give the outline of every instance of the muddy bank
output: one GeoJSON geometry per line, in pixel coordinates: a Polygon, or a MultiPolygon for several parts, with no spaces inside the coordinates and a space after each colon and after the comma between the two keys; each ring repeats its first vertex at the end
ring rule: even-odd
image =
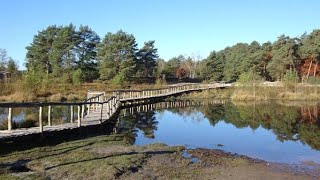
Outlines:
{"type": "Polygon", "coordinates": [[[235,154],[227,153],[220,150],[199,149],[185,150],[183,151],[187,152],[189,157],[187,157],[181,153],[176,152],[171,154],[158,154],[150,157],[137,172],[127,174],[121,177],[123,179],[320,179],[320,166],[314,164],[313,168],[297,167],[284,164],[271,163],[261,160],[235,154]]]}
{"type": "Polygon", "coordinates": [[[235,154],[227,153],[220,150],[198,149],[186,149],[180,146],[167,146],[163,144],[155,144],[143,146],[136,146],[126,145],[121,135],[106,135],[75,141],[67,142],[52,146],[41,147],[20,151],[0,155],[0,179],[272,179],[320,179],[320,166],[311,162],[301,166],[292,166],[281,164],[275,164],[235,154]]]}

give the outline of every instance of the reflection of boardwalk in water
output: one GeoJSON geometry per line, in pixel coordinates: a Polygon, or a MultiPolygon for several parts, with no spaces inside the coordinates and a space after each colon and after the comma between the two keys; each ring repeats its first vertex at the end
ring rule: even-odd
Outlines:
{"type": "Polygon", "coordinates": [[[69,103],[1,103],[0,107],[8,108],[7,130],[0,131],[0,141],[4,141],[13,140],[18,137],[33,135],[47,135],[53,132],[58,132],[67,130],[82,129],[91,126],[98,126],[110,120],[117,115],[122,106],[127,103],[132,104],[148,103],[154,101],[159,101],[171,96],[175,96],[194,91],[199,91],[218,88],[223,88],[230,87],[232,84],[221,84],[217,83],[215,84],[186,84],[173,86],[169,86],[165,88],[140,90],[124,90],[114,91],[112,97],[106,97],[105,93],[101,92],[96,93],[88,93],[88,98],[85,102],[69,103]],[[29,107],[38,108],[38,127],[34,127],[21,129],[13,129],[12,112],[13,109],[18,107],[29,107]],[[69,122],[63,124],[55,125],[52,124],[52,112],[55,106],[70,106],[70,117],[69,122]],[[94,94],[93,97],[89,96],[89,95],[94,94]],[[46,112],[47,117],[44,116],[46,112]]]}
{"type": "Polygon", "coordinates": [[[126,115],[131,115],[137,112],[144,112],[152,110],[159,110],[164,109],[177,108],[192,107],[209,105],[220,104],[224,104],[225,101],[223,100],[218,100],[214,99],[216,100],[207,100],[199,101],[191,100],[171,101],[158,102],[150,104],[138,105],[129,107],[122,110],[124,112],[120,115],[123,117],[128,116],[126,115]]]}

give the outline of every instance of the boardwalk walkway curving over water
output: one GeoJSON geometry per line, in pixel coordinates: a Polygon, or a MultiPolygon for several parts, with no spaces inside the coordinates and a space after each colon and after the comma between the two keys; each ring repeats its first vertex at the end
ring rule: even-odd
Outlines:
{"type": "Polygon", "coordinates": [[[0,141],[10,141],[20,137],[35,135],[49,134],[55,132],[60,132],[68,130],[72,130],[80,128],[99,125],[106,122],[116,115],[116,114],[123,105],[137,103],[138,104],[155,99],[163,99],[167,97],[181,94],[194,91],[199,91],[218,88],[224,88],[232,86],[229,84],[216,83],[214,84],[187,84],[168,86],[164,88],[156,89],[134,90],[121,90],[113,91],[111,97],[107,97],[106,92],[88,92],[87,98],[84,102],[66,103],[43,103],[39,102],[35,103],[0,103],[0,108],[8,108],[7,130],[0,130],[0,141]],[[39,119],[37,127],[13,129],[12,110],[19,107],[38,108],[38,115],[39,119]],[[70,115],[69,122],[57,125],[52,125],[51,117],[53,112],[54,106],[70,106],[70,115]],[[44,111],[46,111],[46,117],[44,117],[44,111]]]}

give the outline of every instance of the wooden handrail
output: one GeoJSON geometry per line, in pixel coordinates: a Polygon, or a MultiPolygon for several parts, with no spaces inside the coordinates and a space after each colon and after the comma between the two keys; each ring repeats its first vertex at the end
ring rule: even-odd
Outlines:
{"type": "Polygon", "coordinates": [[[96,101],[86,102],[88,101],[80,102],[27,102],[23,103],[13,102],[6,103],[8,102],[0,103],[0,107],[4,108],[9,107],[36,107],[43,106],[41,107],[48,106],[68,106],[75,105],[73,106],[80,105],[84,105],[97,104],[101,104],[106,103],[112,99],[117,97],[114,96],[112,96],[107,100],[102,102],[96,101]]]}
{"type": "Polygon", "coordinates": [[[151,89],[137,90],[120,90],[112,91],[113,95],[107,99],[104,92],[94,96],[87,99],[82,102],[36,102],[14,103],[15,102],[7,103],[0,103],[0,107],[4,108],[8,108],[8,130],[12,130],[12,109],[18,107],[39,107],[39,128],[40,132],[44,132],[43,125],[43,108],[48,106],[48,126],[51,126],[51,122],[52,106],[70,106],[70,122],[74,124],[74,106],[77,106],[77,118],[78,116],[77,124],[78,128],[82,126],[82,121],[86,115],[90,115],[91,111],[99,112],[99,120],[102,124],[103,113],[105,108],[105,114],[108,120],[121,106],[121,100],[128,101],[157,97],[167,96],[188,91],[200,90],[218,87],[226,87],[230,85],[226,84],[197,84],[194,83],[190,84],[185,84],[172,86],[168,86],[164,88],[151,89]]]}

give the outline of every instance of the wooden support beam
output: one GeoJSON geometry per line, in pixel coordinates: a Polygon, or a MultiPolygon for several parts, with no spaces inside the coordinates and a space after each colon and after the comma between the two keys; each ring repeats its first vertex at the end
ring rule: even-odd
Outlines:
{"type": "Polygon", "coordinates": [[[70,107],[70,122],[73,123],[74,123],[74,107],[72,104],[70,107]]]}
{"type": "Polygon", "coordinates": [[[81,105],[78,105],[78,127],[81,127],[81,105]]]}
{"type": "Polygon", "coordinates": [[[52,107],[50,104],[48,107],[48,126],[52,126],[51,117],[52,107]]]}
{"type": "Polygon", "coordinates": [[[8,130],[12,130],[12,109],[11,106],[8,110],[8,130]]]}
{"type": "Polygon", "coordinates": [[[103,104],[101,104],[100,115],[100,123],[102,123],[103,115],[103,104]]]}
{"type": "Polygon", "coordinates": [[[91,105],[91,100],[89,100],[90,105],[89,103],[87,106],[87,110],[88,108],[87,113],[88,114],[90,114],[91,105]]]}
{"type": "Polygon", "coordinates": [[[85,106],[83,104],[81,110],[82,110],[81,113],[81,119],[85,118],[84,117],[85,111],[85,106]]]}
{"type": "Polygon", "coordinates": [[[104,105],[106,105],[106,119],[109,119],[109,102],[108,102],[104,105]]]}
{"type": "Polygon", "coordinates": [[[41,105],[39,108],[39,131],[42,132],[43,132],[43,123],[42,114],[43,108],[41,105]]]}

